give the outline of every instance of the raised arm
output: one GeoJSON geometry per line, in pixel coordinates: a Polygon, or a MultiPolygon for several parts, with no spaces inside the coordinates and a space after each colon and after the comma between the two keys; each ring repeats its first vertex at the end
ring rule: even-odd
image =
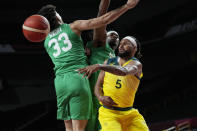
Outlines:
{"type": "Polygon", "coordinates": [[[87,20],[78,20],[70,24],[71,29],[77,34],[80,35],[81,33],[81,31],[86,30],[102,27],[112,22],[118,18],[128,10],[135,7],[137,4],[139,0],[128,0],[128,2],[122,6],[103,15],[99,17],[87,20]]]}
{"type": "MultiPolygon", "coordinates": [[[[99,46],[104,46],[106,43],[106,27],[108,25],[103,26],[99,28],[95,28],[94,30],[93,37],[94,45],[96,48],[99,44],[99,46]]],[[[99,17],[105,14],[106,13],[107,13],[108,8],[110,4],[110,0],[101,0],[99,7],[99,9],[97,17],[99,17]]]]}

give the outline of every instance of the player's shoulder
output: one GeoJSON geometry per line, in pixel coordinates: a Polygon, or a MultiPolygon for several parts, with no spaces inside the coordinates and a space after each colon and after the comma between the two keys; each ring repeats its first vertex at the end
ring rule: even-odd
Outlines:
{"type": "Polygon", "coordinates": [[[109,65],[118,65],[118,57],[113,57],[108,59],[106,64],[109,65]]]}
{"type": "Polygon", "coordinates": [[[71,28],[70,25],[71,24],[64,23],[59,26],[62,28],[71,28]]]}
{"type": "Polygon", "coordinates": [[[129,60],[131,64],[132,63],[139,64],[140,65],[141,64],[140,60],[135,57],[133,57],[129,60]]]}
{"type": "Polygon", "coordinates": [[[138,67],[140,69],[142,69],[142,64],[139,59],[138,59],[134,57],[132,58],[128,61],[127,62],[128,65],[134,65],[138,67]]]}

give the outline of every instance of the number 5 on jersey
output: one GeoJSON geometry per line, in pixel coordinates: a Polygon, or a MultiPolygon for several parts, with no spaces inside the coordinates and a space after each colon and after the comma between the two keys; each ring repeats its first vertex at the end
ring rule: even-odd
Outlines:
{"type": "Polygon", "coordinates": [[[116,84],[115,88],[116,87],[118,89],[120,89],[122,85],[121,84],[121,80],[119,79],[117,79],[116,84]]]}
{"type": "Polygon", "coordinates": [[[60,55],[62,51],[66,52],[70,50],[72,47],[71,41],[69,39],[67,34],[65,33],[61,33],[58,37],[58,39],[56,39],[54,38],[49,41],[48,45],[50,48],[52,44],[55,44],[53,48],[54,48],[55,52],[54,51],[53,55],[55,58],[59,56],[60,55]],[[59,41],[60,43],[63,39],[63,43],[68,46],[65,47],[63,46],[64,47],[60,48],[59,41]]]}

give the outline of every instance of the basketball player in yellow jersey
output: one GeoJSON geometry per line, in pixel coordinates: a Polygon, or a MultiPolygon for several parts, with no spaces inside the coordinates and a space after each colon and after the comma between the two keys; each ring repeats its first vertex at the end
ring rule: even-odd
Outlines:
{"type": "Polygon", "coordinates": [[[101,131],[147,131],[149,130],[143,117],[138,111],[138,110],[133,108],[134,98],[139,85],[142,74],[142,65],[139,60],[141,56],[140,51],[140,43],[135,38],[131,36],[127,36],[121,40],[119,47],[119,52],[118,57],[113,58],[106,60],[103,65],[98,64],[79,69],[79,73],[84,73],[84,75],[90,76],[94,72],[101,69],[95,88],[95,94],[98,99],[102,104],[99,110],[99,119],[102,128],[101,131]]]}

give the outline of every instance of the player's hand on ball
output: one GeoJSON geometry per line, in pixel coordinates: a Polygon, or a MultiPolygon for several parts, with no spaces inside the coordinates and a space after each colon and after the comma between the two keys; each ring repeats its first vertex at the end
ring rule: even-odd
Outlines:
{"type": "Polygon", "coordinates": [[[126,6],[127,4],[128,9],[134,8],[137,4],[138,4],[139,0],[128,0],[126,6]]]}

